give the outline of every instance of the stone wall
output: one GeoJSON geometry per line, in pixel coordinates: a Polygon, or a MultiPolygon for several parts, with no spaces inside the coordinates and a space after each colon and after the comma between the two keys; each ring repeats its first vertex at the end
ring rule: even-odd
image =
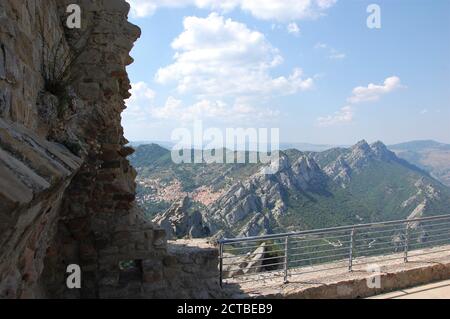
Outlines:
{"type": "Polygon", "coordinates": [[[22,126],[0,119],[0,288],[0,297],[16,298],[21,297],[33,297],[36,290],[36,285],[43,268],[43,260],[55,234],[64,191],[68,187],[71,177],[79,168],[82,161],[60,145],[46,141],[22,126]]]}
{"type": "Polygon", "coordinates": [[[126,158],[134,151],[127,144],[121,124],[121,113],[125,108],[124,99],[129,97],[130,84],[125,67],[133,61],[129,53],[140,33],[139,29],[127,21],[129,5],[123,0],[1,0],[0,5],[0,298],[27,298],[50,297],[62,298],[175,297],[208,297],[217,294],[217,258],[212,247],[199,248],[199,244],[166,243],[165,232],[148,222],[134,205],[136,173],[126,158]],[[78,3],[82,10],[82,30],[69,30],[64,26],[67,4],[78,3]],[[65,285],[66,266],[73,263],[80,265],[82,270],[82,290],[68,290],[65,285]]]}
{"type": "Polygon", "coordinates": [[[0,1],[0,172],[0,228],[0,297],[16,298],[21,297],[33,297],[38,292],[37,283],[44,266],[43,261],[48,247],[53,240],[62,203],[63,194],[71,179],[81,166],[82,160],[63,146],[48,139],[40,128],[45,125],[45,120],[39,114],[39,102],[44,82],[42,72],[43,50],[44,43],[52,44],[62,37],[64,31],[61,27],[56,2],[43,1],[0,1]],[[45,29],[41,27],[45,21],[45,29]]]}
{"type": "Polygon", "coordinates": [[[136,260],[137,269],[132,269],[131,274],[123,270],[118,273],[100,288],[100,298],[165,298],[198,299],[225,297],[228,293],[219,287],[219,276],[217,264],[218,250],[203,240],[181,240],[172,242],[168,242],[164,254],[148,259],[136,260]]]}

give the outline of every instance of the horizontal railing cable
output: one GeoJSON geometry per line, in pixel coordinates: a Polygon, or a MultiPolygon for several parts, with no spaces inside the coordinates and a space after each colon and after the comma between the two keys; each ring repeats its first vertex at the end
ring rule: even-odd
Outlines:
{"type": "Polygon", "coordinates": [[[441,215],[428,217],[334,227],[287,233],[219,240],[219,255],[220,283],[235,282],[242,283],[258,281],[263,282],[283,277],[284,282],[288,282],[290,276],[315,273],[347,268],[351,272],[355,266],[361,266],[373,263],[373,258],[383,262],[403,259],[405,263],[411,258],[449,251],[450,249],[438,249],[446,245],[450,245],[450,215],[441,215]]]}

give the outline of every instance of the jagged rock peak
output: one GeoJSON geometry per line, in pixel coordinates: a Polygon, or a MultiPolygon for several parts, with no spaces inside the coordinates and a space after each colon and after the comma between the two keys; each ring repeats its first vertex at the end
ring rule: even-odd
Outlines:
{"type": "Polygon", "coordinates": [[[320,168],[316,161],[311,157],[307,155],[303,155],[299,157],[299,158],[294,164],[293,166],[304,166],[314,170],[320,170],[320,168]]]}
{"type": "Polygon", "coordinates": [[[289,169],[290,165],[291,165],[290,161],[288,157],[285,153],[281,152],[279,154],[279,170],[282,171],[288,169],[289,169]]]}
{"type": "Polygon", "coordinates": [[[201,238],[209,235],[209,230],[205,225],[203,217],[201,213],[197,211],[190,213],[189,210],[191,203],[189,197],[186,197],[180,201],[175,203],[164,213],[157,216],[153,219],[153,223],[164,229],[169,239],[182,238],[201,238]]]}
{"type": "Polygon", "coordinates": [[[360,141],[352,147],[351,146],[351,151],[354,152],[360,152],[369,153],[371,152],[371,148],[367,141],[363,139],[363,140],[360,141]]]}
{"type": "Polygon", "coordinates": [[[349,163],[350,167],[354,168],[358,168],[362,165],[367,162],[373,157],[374,157],[374,154],[369,144],[364,140],[362,140],[352,147],[350,149],[350,154],[346,155],[345,156],[346,161],[349,163]]]}
{"type": "Polygon", "coordinates": [[[322,171],[319,166],[314,159],[308,156],[304,155],[303,155],[292,165],[292,169],[295,174],[297,175],[301,175],[308,179],[312,179],[315,175],[322,174],[322,171]]]}
{"type": "Polygon", "coordinates": [[[387,160],[395,159],[397,158],[395,154],[396,153],[394,153],[388,149],[386,145],[380,141],[377,141],[370,146],[373,152],[376,156],[377,158],[387,160]]]}

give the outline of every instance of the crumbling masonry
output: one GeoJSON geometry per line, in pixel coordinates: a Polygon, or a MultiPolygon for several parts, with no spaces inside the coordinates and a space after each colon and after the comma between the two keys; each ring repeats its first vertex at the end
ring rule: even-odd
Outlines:
{"type": "Polygon", "coordinates": [[[135,206],[135,172],[126,158],[133,152],[123,135],[121,116],[130,87],[126,66],[133,62],[129,53],[141,30],[127,21],[129,5],[123,0],[0,0],[0,298],[151,298],[155,297],[206,298],[219,296],[221,292],[217,283],[217,250],[201,242],[167,243],[164,232],[148,223],[135,206]],[[70,30],[64,26],[67,4],[78,3],[82,10],[82,30],[70,30]],[[82,270],[82,288],[71,290],[66,287],[66,267],[70,264],[79,264],[82,270]]]}

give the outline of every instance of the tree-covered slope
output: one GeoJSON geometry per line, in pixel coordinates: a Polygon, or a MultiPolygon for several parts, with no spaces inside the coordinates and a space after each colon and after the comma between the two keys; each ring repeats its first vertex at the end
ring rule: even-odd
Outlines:
{"type": "Polygon", "coordinates": [[[450,214],[450,190],[423,170],[398,157],[380,142],[369,145],[364,140],[350,148],[338,148],[320,152],[303,152],[293,149],[280,152],[280,170],[274,175],[265,175],[261,173],[262,164],[176,164],[171,160],[170,152],[155,145],[141,146],[130,159],[139,172],[138,182],[143,194],[151,190],[140,202],[148,208],[152,207],[151,214],[163,213],[165,208],[174,202],[185,197],[190,197],[203,216],[205,222],[213,234],[220,233],[229,236],[250,236],[262,234],[376,221],[389,220],[431,215],[450,214]]]}

